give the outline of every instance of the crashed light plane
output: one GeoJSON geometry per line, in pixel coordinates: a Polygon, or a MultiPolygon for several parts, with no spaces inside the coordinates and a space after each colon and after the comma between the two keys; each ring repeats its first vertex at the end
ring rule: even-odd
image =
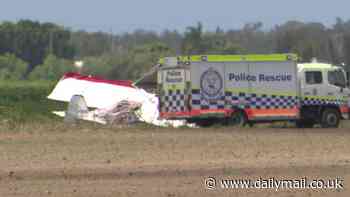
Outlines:
{"type": "Polygon", "coordinates": [[[140,121],[157,126],[168,127],[177,127],[186,125],[186,121],[174,120],[163,120],[159,118],[159,112],[158,107],[159,101],[155,94],[148,93],[144,90],[134,86],[131,81],[121,80],[108,80],[101,78],[81,75],[76,73],[66,73],[61,79],[48,97],[48,99],[64,102],[69,102],[69,104],[67,112],[58,111],[52,112],[57,115],[62,116],[68,121],[72,121],[79,119],[96,122],[102,124],[110,124],[122,122],[132,123],[130,122],[140,121]]]}

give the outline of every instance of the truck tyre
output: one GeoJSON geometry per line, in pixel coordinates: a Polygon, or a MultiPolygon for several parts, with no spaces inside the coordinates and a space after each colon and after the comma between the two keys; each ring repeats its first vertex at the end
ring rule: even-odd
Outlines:
{"type": "Polygon", "coordinates": [[[241,110],[238,110],[234,112],[231,117],[231,122],[230,120],[231,125],[239,127],[242,127],[246,125],[247,123],[247,118],[245,112],[241,110]]]}
{"type": "Polygon", "coordinates": [[[340,115],[338,111],[338,110],[332,108],[328,108],[324,110],[322,114],[321,124],[322,128],[337,128],[339,125],[340,119],[340,115]]]}

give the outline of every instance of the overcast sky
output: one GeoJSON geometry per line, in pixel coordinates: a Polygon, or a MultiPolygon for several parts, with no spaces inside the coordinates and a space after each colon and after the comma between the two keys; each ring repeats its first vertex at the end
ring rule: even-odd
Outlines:
{"type": "Polygon", "coordinates": [[[340,17],[346,20],[350,19],[350,0],[295,0],[291,1],[283,0],[174,0],[129,0],[125,1],[119,0],[58,0],[54,1],[46,0],[10,0],[1,2],[0,15],[0,21],[16,21],[20,19],[27,19],[38,20],[44,22],[54,22],[71,28],[75,30],[82,29],[89,31],[113,31],[114,33],[129,32],[139,28],[150,30],[160,31],[166,29],[176,29],[182,31],[188,26],[194,25],[200,20],[204,25],[205,29],[213,30],[218,26],[227,29],[236,29],[242,27],[244,23],[260,21],[264,23],[264,28],[268,29],[274,25],[283,23],[289,20],[299,20],[307,22],[314,21],[330,25],[334,23],[336,17],[340,17]]]}

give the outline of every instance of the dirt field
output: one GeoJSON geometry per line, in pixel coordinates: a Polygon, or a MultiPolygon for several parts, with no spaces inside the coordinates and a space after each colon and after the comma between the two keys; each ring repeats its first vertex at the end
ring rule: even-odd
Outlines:
{"type": "Polygon", "coordinates": [[[95,196],[163,196],[167,197],[190,196],[280,196],[288,197],[301,196],[350,196],[348,184],[350,185],[350,129],[331,130],[317,129],[300,130],[296,129],[256,129],[213,128],[207,129],[165,129],[136,127],[138,128],[101,128],[87,127],[75,128],[71,127],[46,125],[31,125],[13,129],[2,128],[0,132],[0,196],[26,196],[30,197],[45,196],[95,196]],[[309,179],[343,179],[344,189],[323,189],[317,190],[283,189],[277,192],[272,189],[268,190],[250,189],[223,189],[219,187],[215,190],[207,190],[203,181],[209,177],[215,177],[218,181],[222,178],[227,179],[254,179],[263,178],[290,179],[307,177],[309,179]]]}

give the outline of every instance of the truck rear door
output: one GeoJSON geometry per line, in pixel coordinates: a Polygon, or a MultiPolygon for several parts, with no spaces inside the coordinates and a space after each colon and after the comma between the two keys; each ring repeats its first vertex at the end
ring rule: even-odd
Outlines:
{"type": "Polygon", "coordinates": [[[186,68],[180,67],[173,67],[171,68],[165,68],[161,70],[158,77],[159,77],[158,81],[161,81],[160,85],[160,110],[162,118],[179,118],[185,114],[188,110],[189,82],[188,84],[189,78],[189,73],[186,68]]]}

